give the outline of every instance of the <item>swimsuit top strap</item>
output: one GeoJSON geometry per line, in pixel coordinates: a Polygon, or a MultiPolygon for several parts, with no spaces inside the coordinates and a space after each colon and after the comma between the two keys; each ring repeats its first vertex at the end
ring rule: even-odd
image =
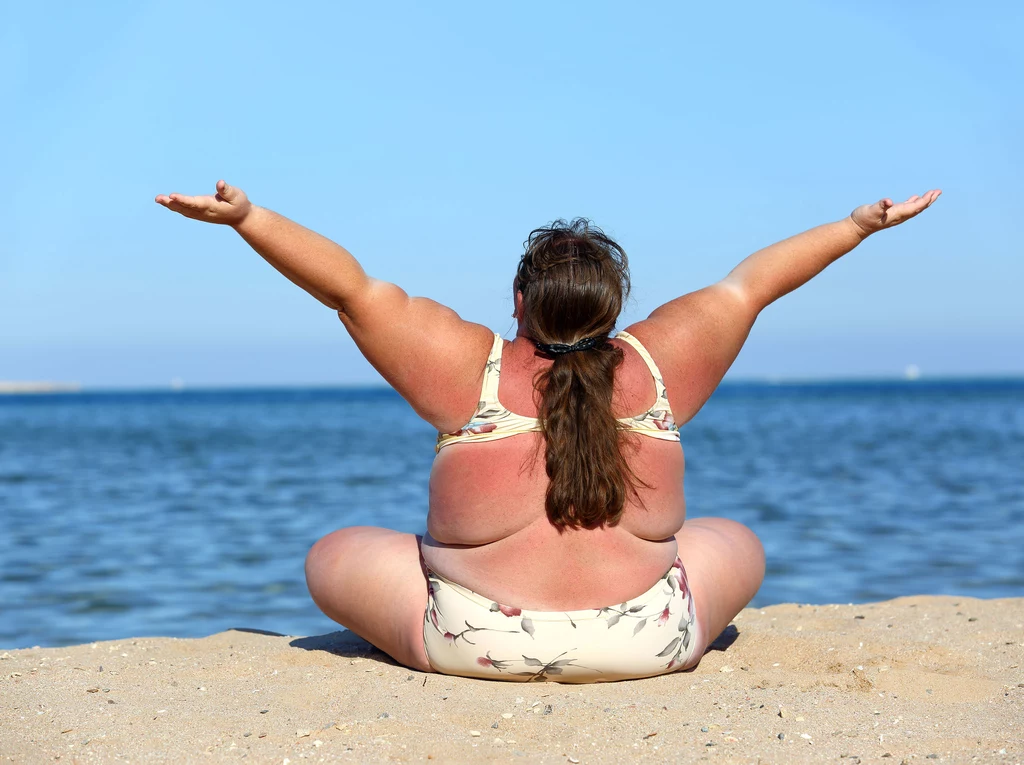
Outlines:
{"type": "Polygon", "coordinates": [[[657,384],[658,400],[664,399],[667,403],[667,397],[663,377],[658,367],[649,352],[640,342],[636,337],[623,330],[618,333],[615,337],[623,340],[634,348],[644,360],[657,384]]]}
{"type": "Polygon", "coordinates": [[[497,403],[497,398],[500,374],[500,370],[503,347],[503,337],[495,332],[491,350],[484,369],[484,378],[480,398],[480,404],[491,403],[497,403]]]}

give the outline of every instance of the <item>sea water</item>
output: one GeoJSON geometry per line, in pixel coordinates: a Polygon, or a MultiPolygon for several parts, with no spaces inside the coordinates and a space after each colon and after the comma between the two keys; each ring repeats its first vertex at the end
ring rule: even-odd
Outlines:
{"type": "MultiPolygon", "coordinates": [[[[0,648],[62,645],[143,635],[196,637],[239,626],[295,635],[319,634],[339,628],[319,612],[304,587],[304,556],[318,538],[339,527],[367,523],[422,534],[435,432],[389,389],[278,389],[0,396],[0,648]]],[[[682,432],[689,516],[726,516],[749,525],[763,539],[768,559],[767,577],[753,604],[863,602],[914,594],[947,594],[976,597],[1024,596],[1024,380],[787,384],[724,384],[682,432]]]]}

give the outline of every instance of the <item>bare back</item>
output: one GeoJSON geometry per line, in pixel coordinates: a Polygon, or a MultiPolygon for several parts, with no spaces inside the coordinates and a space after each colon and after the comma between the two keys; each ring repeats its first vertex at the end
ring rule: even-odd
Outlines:
{"type": "MultiPolygon", "coordinates": [[[[455,444],[439,451],[430,478],[430,508],[422,555],[431,569],[496,601],[542,610],[567,610],[596,607],[627,600],[643,592],[670,567],[676,555],[675,535],[686,517],[683,487],[684,457],[678,443],[626,433],[627,460],[638,478],[651,488],[637,487],[643,507],[631,498],[618,525],[596,530],[558,530],[548,522],[544,507],[548,481],[544,466],[544,442],[541,433],[528,433],[490,442],[455,444]]],[[[520,337],[504,346],[499,399],[510,411],[536,418],[538,398],[533,388],[533,377],[552,363],[536,353],[532,342],[520,337]]],[[[656,397],[654,380],[645,362],[633,348],[619,340],[611,341],[624,352],[624,361],[616,370],[612,412],[617,417],[632,416],[647,410],[656,397]]],[[[647,335],[642,322],[629,329],[647,335]]],[[[666,380],[672,407],[672,381],[666,380]]]]}

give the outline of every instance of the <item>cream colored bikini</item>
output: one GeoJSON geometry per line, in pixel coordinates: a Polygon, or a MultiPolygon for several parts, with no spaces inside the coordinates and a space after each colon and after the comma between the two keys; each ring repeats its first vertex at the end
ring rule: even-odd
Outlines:
{"type": "MultiPolygon", "coordinates": [[[[438,435],[435,451],[455,443],[473,443],[494,440],[541,430],[539,421],[535,418],[511,412],[500,403],[498,396],[503,340],[500,335],[496,334],[487,360],[480,400],[476,411],[471,420],[457,432],[438,435]]],[[[634,348],[646,363],[655,381],[657,399],[648,411],[635,417],[618,418],[628,429],[662,440],[679,441],[679,433],[671,411],[661,373],[647,350],[636,338],[622,330],[615,337],[623,340],[634,348]]]]}
{"type": "MultiPolygon", "coordinates": [[[[603,608],[562,612],[535,611],[495,602],[428,569],[428,599],[423,626],[425,652],[433,669],[446,674],[517,681],[600,682],[652,676],[686,667],[696,649],[697,619],[682,562],[678,557],[670,568],[648,591],[628,601],[603,608]]],[[[541,430],[538,419],[511,412],[497,400],[503,341],[496,333],[486,366],[480,400],[472,420],[456,432],[438,435],[436,452],[452,444],[483,442],[541,430]]],[[[646,349],[635,337],[623,331],[616,334],[641,354],[655,381],[657,398],[651,409],[636,417],[618,418],[628,430],[662,440],[679,442],[679,432],[673,416],[660,370],[646,349]]]]}

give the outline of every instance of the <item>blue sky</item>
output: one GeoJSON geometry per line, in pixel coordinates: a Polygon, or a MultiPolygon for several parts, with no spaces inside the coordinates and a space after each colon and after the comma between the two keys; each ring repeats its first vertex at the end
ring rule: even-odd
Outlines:
{"type": "Polygon", "coordinates": [[[945,194],[932,209],[900,229],[884,232],[763,313],[729,377],[898,376],[912,363],[925,375],[1024,374],[1024,267],[1018,190],[1024,164],[1022,6],[989,3],[983,16],[955,3],[615,4],[611,3],[403,4],[268,3],[183,5],[106,2],[98,4],[14,4],[0,29],[0,91],[7,115],[1,122],[0,379],[76,381],[87,386],[162,386],[176,376],[191,385],[379,382],[331,312],[279,275],[230,230],[181,219],[151,201],[157,192],[209,193],[220,176],[247,191],[252,199],[345,244],[373,275],[450,305],[464,317],[505,333],[512,326],[510,283],[527,232],[557,217],[588,216],[619,240],[630,254],[635,290],[620,325],[642,318],[660,303],[720,279],[746,254],[790,234],[843,216],[860,203],[942,187],[945,194]]]}

